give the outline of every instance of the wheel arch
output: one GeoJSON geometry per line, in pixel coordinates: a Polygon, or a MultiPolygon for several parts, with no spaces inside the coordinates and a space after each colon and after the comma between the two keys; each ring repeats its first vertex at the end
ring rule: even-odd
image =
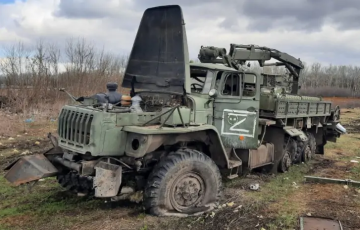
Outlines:
{"type": "Polygon", "coordinates": [[[157,149],[162,146],[167,146],[190,142],[194,143],[198,142],[204,144],[207,148],[208,152],[203,152],[208,155],[209,155],[219,168],[229,168],[229,158],[222,142],[219,134],[213,126],[209,125],[202,125],[204,126],[199,126],[184,128],[162,129],[145,129],[147,128],[136,130],[128,130],[125,152],[126,155],[137,158],[142,157],[146,154],[156,150],[157,149]],[[139,146],[134,150],[134,139],[139,146]]]}

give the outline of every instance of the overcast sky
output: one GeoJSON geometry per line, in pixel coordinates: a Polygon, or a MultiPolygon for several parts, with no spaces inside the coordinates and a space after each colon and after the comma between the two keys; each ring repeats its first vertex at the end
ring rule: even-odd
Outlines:
{"type": "Polygon", "coordinates": [[[275,0],[271,1],[259,0],[209,0],[205,1],[195,0],[90,0],[0,0],[0,46],[7,45],[15,41],[21,40],[28,44],[33,44],[39,38],[49,41],[63,42],[68,37],[84,37],[92,41],[99,47],[103,46],[107,49],[120,54],[126,54],[130,52],[142,14],[146,8],[159,5],[172,4],[178,4],[182,7],[186,25],[190,57],[195,58],[201,45],[223,47],[229,49],[229,43],[248,44],[254,44],[275,48],[293,55],[306,62],[319,62],[323,63],[360,65],[360,0],[275,0]]]}

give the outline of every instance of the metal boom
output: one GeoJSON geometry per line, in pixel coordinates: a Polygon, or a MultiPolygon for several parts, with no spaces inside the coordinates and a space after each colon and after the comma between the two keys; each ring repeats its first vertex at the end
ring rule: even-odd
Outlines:
{"type": "Polygon", "coordinates": [[[261,67],[266,66],[285,66],[290,72],[293,77],[293,83],[291,93],[297,94],[298,88],[298,84],[300,72],[304,67],[300,59],[296,59],[296,58],[286,53],[271,48],[252,45],[230,44],[230,49],[229,54],[226,54],[226,49],[211,46],[207,47],[201,47],[198,57],[201,62],[206,63],[222,63],[238,70],[240,69],[240,65],[244,65],[246,61],[258,61],[261,67]],[[265,62],[272,58],[278,60],[279,62],[265,64],[265,62]]]}

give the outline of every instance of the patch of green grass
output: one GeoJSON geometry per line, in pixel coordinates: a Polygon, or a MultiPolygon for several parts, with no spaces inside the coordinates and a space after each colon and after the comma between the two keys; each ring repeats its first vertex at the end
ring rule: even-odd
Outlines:
{"type": "Polygon", "coordinates": [[[285,197],[289,194],[296,190],[296,185],[300,185],[304,180],[304,176],[309,170],[309,168],[312,163],[307,163],[309,164],[293,165],[288,172],[277,175],[273,178],[267,183],[262,186],[259,192],[250,193],[249,195],[259,200],[268,201],[274,201],[280,198],[285,197]]]}
{"type": "Polygon", "coordinates": [[[351,175],[353,179],[358,180],[360,180],[360,165],[359,163],[355,165],[354,164],[353,169],[352,167],[350,171],[352,175],[351,175]]]}
{"type": "Polygon", "coordinates": [[[148,230],[148,226],[146,224],[139,229],[141,230],[148,230]]]}
{"type": "Polygon", "coordinates": [[[293,214],[295,213],[290,211],[289,211],[287,212],[280,212],[274,221],[268,224],[267,227],[270,229],[294,229],[297,224],[298,220],[298,216],[293,214]]]}
{"type": "MultiPolygon", "coordinates": [[[[31,224],[41,223],[46,225],[50,217],[52,218],[52,223],[54,225],[52,216],[61,215],[61,223],[57,226],[67,227],[71,226],[76,219],[74,214],[91,209],[95,209],[103,201],[99,200],[90,200],[85,197],[78,197],[75,195],[66,193],[62,187],[57,183],[55,179],[48,179],[37,184],[29,192],[26,187],[13,187],[0,175],[0,198],[2,201],[0,204],[0,225],[3,218],[15,218],[18,216],[31,216],[32,222],[31,224]],[[64,216],[68,211],[73,215],[64,216]],[[68,220],[64,222],[64,218],[68,220]]],[[[17,226],[10,226],[15,228],[17,226]]]]}
{"type": "Polygon", "coordinates": [[[147,216],[146,215],[145,213],[142,213],[138,214],[137,218],[139,219],[143,219],[147,216]]]}

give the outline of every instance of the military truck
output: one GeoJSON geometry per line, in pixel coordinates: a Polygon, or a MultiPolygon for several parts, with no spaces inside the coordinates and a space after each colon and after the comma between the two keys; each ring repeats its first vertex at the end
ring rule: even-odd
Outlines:
{"type": "Polygon", "coordinates": [[[229,52],[225,49],[211,46],[201,47],[199,54],[200,63],[190,63],[184,20],[181,7],[177,5],[166,5],[147,9],[143,14],[121,86],[130,89],[131,105],[116,93],[116,84],[109,84],[110,92],[89,97],[73,98],[78,104],[65,105],[59,114],[57,136],[49,135],[55,147],[42,154],[24,156],[8,166],[5,178],[14,185],[33,182],[46,177],[56,177],[61,186],[71,191],[100,198],[114,198],[132,191],[143,191],[143,206],[150,214],[163,216],[170,215],[186,216],[210,211],[222,197],[222,176],[233,179],[252,170],[262,170],[266,172],[286,172],[292,164],[309,161],[314,154],[324,154],[324,145],[329,141],[334,141],[347,131],[339,124],[340,109],[318,97],[298,96],[299,79],[303,65],[300,60],[278,50],[252,45],[231,44],[229,52]],[[254,72],[246,66],[251,61],[256,61],[263,67],[267,65],[283,66],[289,71],[284,75],[274,75],[254,72]],[[278,61],[274,63],[266,62],[274,59],[278,61]]]}

